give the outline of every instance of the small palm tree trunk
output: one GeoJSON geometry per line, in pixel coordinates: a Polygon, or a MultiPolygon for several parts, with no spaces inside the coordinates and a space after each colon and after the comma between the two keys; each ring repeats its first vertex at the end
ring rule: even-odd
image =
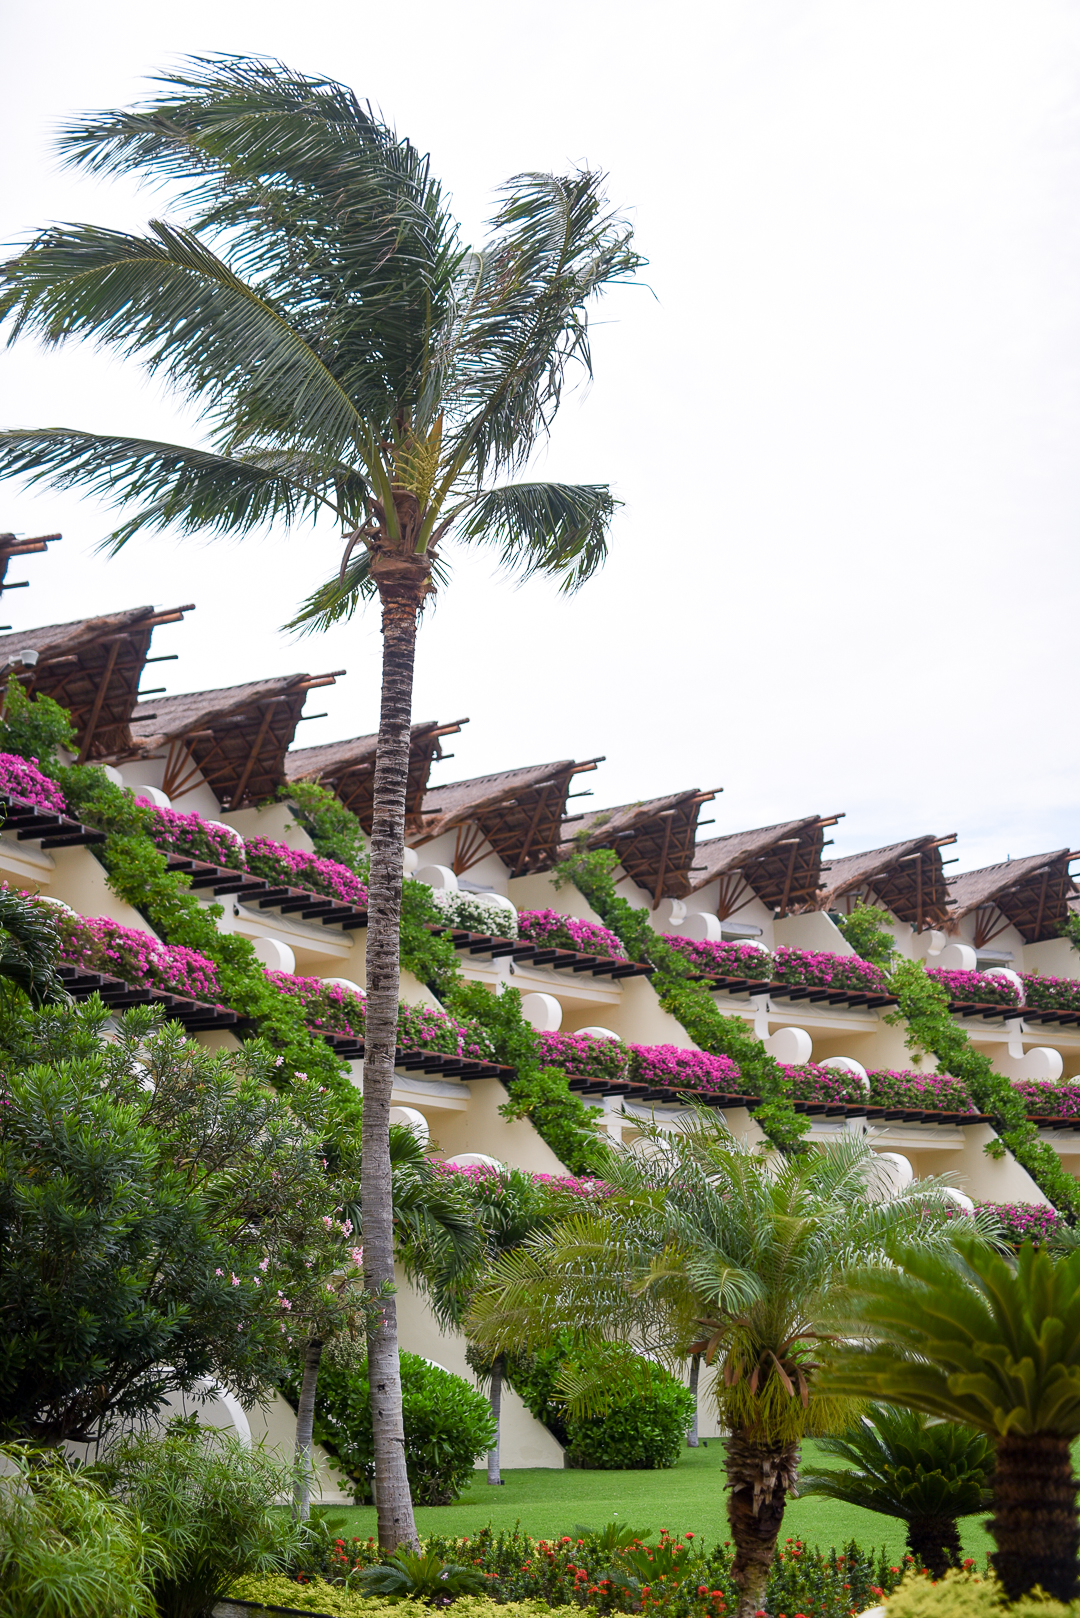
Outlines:
{"type": "Polygon", "coordinates": [[[732,1573],[739,1595],[735,1618],[750,1618],[764,1607],[765,1589],[783,1519],[787,1493],[796,1489],[799,1452],[796,1445],[765,1445],[742,1430],[734,1430],[725,1442],[727,1461],[728,1513],[735,1550],[732,1573]]]}
{"type": "Polygon", "coordinates": [[[930,1572],[935,1579],[943,1578],[950,1567],[959,1567],[961,1562],[961,1541],[957,1519],[947,1516],[915,1517],[909,1524],[906,1537],[909,1549],[930,1572]]]}
{"type": "Polygon", "coordinates": [[[487,1485],[501,1485],[500,1460],[500,1436],[501,1402],[503,1375],[503,1359],[500,1354],[493,1362],[490,1373],[490,1405],[495,1426],[495,1446],[487,1452],[487,1485]]]}
{"type": "Polygon", "coordinates": [[[1009,1600],[1017,1600],[1038,1585],[1054,1600],[1070,1602],[1080,1594],[1080,1570],[1077,1559],[1080,1540],[1076,1501],[1078,1485],[1072,1470],[1069,1440],[1043,1431],[1028,1435],[1013,1434],[998,1441],[996,1465],[991,1484],[993,1513],[988,1525],[998,1547],[990,1560],[1009,1600]]]}
{"type": "Polygon", "coordinates": [[[311,1454],[313,1441],[313,1427],[318,1376],[323,1345],[321,1340],[313,1338],[306,1343],[303,1373],[298,1403],[295,1438],[296,1476],[294,1486],[294,1516],[302,1522],[309,1517],[312,1474],[311,1454]]]}
{"type": "Polygon", "coordinates": [[[380,724],[376,761],[367,930],[367,985],[363,1095],[361,1184],[365,1285],[370,1295],[382,1294],[368,1326],[367,1339],[379,1545],[388,1551],[405,1542],[419,1548],[406,1468],[395,1300],[390,1290],[394,1282],[394,1243],[389,1142],[389,1114],[396,1057],[400,966],[400,916],[416,620],[420,597],[410,578],[394,573],[378,582],[382,601],[383,658],[380,724]]]}
{"type": "Polygon", "coordinates": [[[701,1354],[694,1354],[691,1358],[689,1378],[689,1390],[693,1396],[694,1402],[694,1409],[692,1423],[687,1433],[686,1442],[688,1447],[699,1447],[698,1422],[699,1417],[698,1408],[698,1391],[701,1354]]]}

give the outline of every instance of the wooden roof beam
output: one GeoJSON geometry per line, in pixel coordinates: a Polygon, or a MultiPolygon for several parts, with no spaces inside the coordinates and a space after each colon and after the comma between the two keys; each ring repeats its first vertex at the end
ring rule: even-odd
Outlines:
{"type": "Polygon", "coordinates": [[[260,726],[237,785],[230,800],[230,811],[238,808],[274,714],[275,702],[267,702],[260,726]]]}
{"type": "Polygon", "coordinates": [[[114,670],[122,640],[118,637],[113,639],[102,675],[98,685],[77,760],[78,765],[85,764],[90,750],[109,684],[114,670]]]}

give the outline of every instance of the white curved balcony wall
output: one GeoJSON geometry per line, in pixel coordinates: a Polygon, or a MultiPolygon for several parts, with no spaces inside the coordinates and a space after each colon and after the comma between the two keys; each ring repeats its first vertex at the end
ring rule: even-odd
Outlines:
{"type": "Polygon", "coordinates": [[[680,931],[680,936],[699,942],[721,942],[723,937],[723,925],[716,915],[706,912],[690,912],[687,917],[680,931]]]}
{"type": "Polygon", "coordinates": [[[521,1009],[523,1018],[538,1032],[558,1032],[562,1023],[562,1007],[560,1002],[555,996],[540,992],[533,992],[522,996],[521,1009]]]}
{"type": "Polygon", "coordinates": [[[172,808],[172,801],[161,788],[139,782],[131,785],[131,790],[137,799],[144,799],[156,808],[167,809],[172,808]]]}
{"type": "Polygon", "coordinates": [[[598,1025],[590,1025],[574,1030],[575,1033],[601,1039],[618,1040],[620,1036],[608,1028],[598,1025]]]}
{"type": "Polygon", "coordinates": [[[459,885],[457,877],[453,870],[448,866],[436,864],[427,864],[417,868],[414,874],[416,880],[433,889],[456,891],[459,885]]]}
{"type": "Polygon", "coordinates": [[[262,936],[250,940],[256,957],[270,970],[293,974],[296,968],[296,957],[291,947],[283,941],[272,937],[262,936]]]}
{"type": "MultiPolygon", "coordinates": [[[[219,815],[221,811],[220,803],[200,772],[194,769],[194,764],[184,764],[183,777],[191,776],[183,792],[172,797],[171,806],[181,813],[197,813],[207,818],[219,815]]],[[[150,786],[164,792],[165,758],[137,760],[117,767],[108,779],[120,778],[115,782],[137,793],[150,786]]]]}
{"type": "Polygon", "coordinates": [[[365,991],[356,981],[343,977],[327,977],[322,980],[325,984],[339,987],[344,990],[355,994],[362,998],[366,998],[365,991]]]}
{"type": "Polygon", "coordinates": [[[1048,1080],[1055,1082],[1061,1078],[1064,1070],[1063,1056],[1053,1047],[1034,1046],[1021,1056],[999,1053],[994,1056],[995,1065],[1004,1075],[1013,1080],[1032,1081],[1048,1080]]]}
{"type": "Polygon", "coordinates": [[[874,1155],[877,1171],[878,1191],[884,1200],[897,1195],[908,1188],[914,1180],[914,1170],[909,1158],[897,1152],[881,1152],[874,1155]]]}
{"type": "Polygon", "coordinates": [[[505,1167],[504,1163],[488,1154],[472,1152],[464,1152],[445,1160],[448,1166],[462,1168],[474,1167],[489,1168],[501,1172],[505,1167]]]}
{"type": "Polygon", "coordinates": [[[795,1027],[782,1027],[772,1034],[763,1042],[767,1051],[778,1062],[789,1065],[801,1065],[811,1061],[813,1045],[810,1034],[805,1030],[795,1027]]]}
{"type": "Polygon", "coordinates": [[[425,1115],[416,1108],[397,1104],[389,1109],[389,1122],[410,1129],[417,1138],[421,1145],[426,1146],[430,1139],[430,1128],[425,1115]]]}
{"type": "Polygon", "coordinates": [[[415,849],[405,846],[403,853],[403,867],[405,878],[414,878],[419,867],[419,857],[415,849]]]}
{"type": "Polygon", "coordinates": [[[953,942],[946,945],[934,958],[930,964],[934,967],[949,970],[975,971],[977,967],[977,954],[972,946],[962,943],[953,942]]]}

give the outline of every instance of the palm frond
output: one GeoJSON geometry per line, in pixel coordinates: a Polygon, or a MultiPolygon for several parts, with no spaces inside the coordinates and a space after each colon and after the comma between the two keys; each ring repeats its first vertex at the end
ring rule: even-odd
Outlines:
{"type": "Polygon", "coordinates": [[[0,431],[0,476],[17,476],[58,489],[80,488],[119,504],[135,505],[139,508],[108,537],[107,544],[117,551],[140,529],[159,531],[172,526],[187,535],[200,532],[243,534],[272,521],[292,522],[315,515],[324,504],[333,507],[335,487],[332,473],[312,463],[276,452],[241,459],[163,442],[56,428],[0,431]]]}
{"type": "Polygon", "coordinates": [[[570,594],[586,582],[606,561],[608,530],[618,504],[607,486],[530,482],[490,489],[474,499],[454,531],[461,538],[497,547],[502,565],[525,579],[538,573],[560,580],[563,591],[570,594]]]}
{"type": "MultiPolygon", "coordinates": [[[[86,225],[53,227],[4,267],[0,289],[0,317],[10,319],[10,342],[27,331],[54,345],[83,334],[141,361],[151,374],[161,372],[171,384],[204,403],[218,418],[225,436],[233,445],[252,436],[316,445],[324,456],[337,461],[366,429],[355,404],[329,368],[263,292],[249,285],[191,232],[155,220],[147,238],[86,225]]],[[[373,390],[354,374],[364,411],[389,414],[379,376],[373,390]]]]}
{"type": "Polygon", "coordinates": [[[70,996],[56,970],[61,941],[57,925],[44,908],[7,889],[0,889],[0,979],[14,984],[25,993],[36,1008],[70,1003],[70,996]]]}

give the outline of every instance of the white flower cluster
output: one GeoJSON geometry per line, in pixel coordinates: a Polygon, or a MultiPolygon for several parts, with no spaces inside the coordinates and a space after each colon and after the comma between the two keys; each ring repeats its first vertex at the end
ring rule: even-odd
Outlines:
{"type": "Polygon", "coordinates": [[[516,939],[518,935],[517,911],[507,901],[494,896],[450,889],[433,889],[432,900],[450,925],[477,933],[504,938],[516,939]]]}

